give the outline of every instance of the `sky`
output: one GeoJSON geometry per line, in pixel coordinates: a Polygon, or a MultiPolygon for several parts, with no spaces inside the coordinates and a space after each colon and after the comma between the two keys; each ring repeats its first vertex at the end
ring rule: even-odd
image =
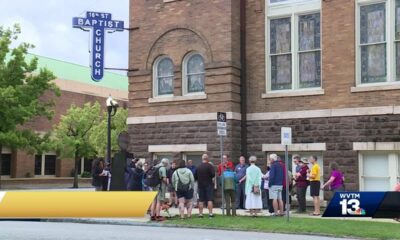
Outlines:
{"type": "MultiPolygon", "coordinates": [[[[29,52],[47,57],[53,58],[86,66],[89,66],[90,61],[89,46],[89,33],[77,28],[72,28],[72,17],[86,17],[86,11],[95,11],[111,13],[113,20],[121,20],[125,22],[125,27],[128,27],[129,11],[129,0],[0,0],[0,25],[9,27],[16,23],[20,24],[22,33],[19,38],[19,41],[31,43],[36,47],[29,52]]],[[[123,68],[127,68],[128,64],[128,31],[107,33],[105,37],[105,67],[123,68]]]]}

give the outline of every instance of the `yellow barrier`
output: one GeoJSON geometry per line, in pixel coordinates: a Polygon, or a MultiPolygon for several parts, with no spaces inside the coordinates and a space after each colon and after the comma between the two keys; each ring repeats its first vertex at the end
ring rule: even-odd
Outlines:
{"type": "Polygon", "coordinates": [[[0,218],[67,218],[86,217],[84,218],[94,217],[98,218],[105,217],[143,217],[158,192],[110,192],[0,192],[0,218]]]}

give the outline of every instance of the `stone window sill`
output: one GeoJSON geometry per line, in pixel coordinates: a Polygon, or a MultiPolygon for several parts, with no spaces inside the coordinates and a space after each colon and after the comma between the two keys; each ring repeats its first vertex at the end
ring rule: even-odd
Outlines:
{"type": "Polygon", "coordinates": [[[355,87],[351,87],[351,91],[352,93],[361,92],[377,91],[394,90],[400,89],[400,83],[396,82],[394,83],[386,83],[370,85],[360,85],[355,87]]]}
{"type": "Polygon", "coordinates": [[[300,89],[302,90],[298,90],[278,91],[272,91],[265,93],[262,94],[262,98],[271,98],[290,97],[305,96],[324,95],[324,89],[312,89],[308,90],[300,89]]]}
{"type": "Polygon", "coordinates": [[[207,95],[205,94],[200,94],[196,95],[192,95],[178,96],[158,97],[150,98],[148,100],[149,103],[154,103],[169,102],[182,101],[201,100],[207,99],[207,95]]]}

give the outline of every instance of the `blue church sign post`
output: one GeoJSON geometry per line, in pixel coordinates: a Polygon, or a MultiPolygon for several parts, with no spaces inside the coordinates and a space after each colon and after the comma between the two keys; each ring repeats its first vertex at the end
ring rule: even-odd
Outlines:
{"type": "Polygon", "coordinates": [[[91,52],[91,76],[94,81],[99,81],[103,78],[104,72],[104,44],[105,38],[104,36],[106,31],[124,31],[124,22],[122,21],[112,20],[112,16],[110,13],[90,12],[86,12],[86,18],[80,17],[73,17],[73,27],[82,29],[86,31],[91,31],[92,35],[91,52]]]}

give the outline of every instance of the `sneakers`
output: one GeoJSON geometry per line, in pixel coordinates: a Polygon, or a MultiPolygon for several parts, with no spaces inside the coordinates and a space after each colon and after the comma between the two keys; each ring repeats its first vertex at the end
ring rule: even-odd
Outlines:
{"type": "Polygon", "coordinates": [[[199,214],[198,216],[199,218],[203,218],[203,214],[199,214]]]}
{"type": "Polygon", "coordinates": [[[209,214],[209,218],[214,218],[214,214],[209,214]]]}

